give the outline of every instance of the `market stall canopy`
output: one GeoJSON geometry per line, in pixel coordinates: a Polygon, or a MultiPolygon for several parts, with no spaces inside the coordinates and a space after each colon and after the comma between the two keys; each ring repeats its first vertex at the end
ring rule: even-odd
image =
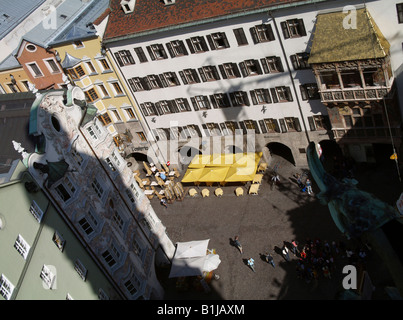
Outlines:
{"type": "Polygon", "coordinates": [[[199,167],[201,168],[191,168],[187,170],[182,180],[181,181],[182,183],[197,182],[202,173],[204,169],[204,167],[199,167]]]}
{"type": "Polygon", "coordinates": [[[178,242],[177,245],[175,254],[174,258],[178,259],[185,258],[189,258],[205,256],[206,254],[209,241],[209,239],[205,240],[194,241],[184,242],[178,242]]]}
{"type": "Polygon", "coordinates": [[[253,181],[256,174],[257,165],[252,165],[254,166],[240,167],[230,167],[227,173],[227,175],[224,181],[227,182],[242,182],[253,181]]]}
{"type": "Polygon", "coordinates": [[[205,183],[212,182],[221,182],[225,180],[229,167],[205,167],[197,181],[200,182],[207,182],[205,183]]]}

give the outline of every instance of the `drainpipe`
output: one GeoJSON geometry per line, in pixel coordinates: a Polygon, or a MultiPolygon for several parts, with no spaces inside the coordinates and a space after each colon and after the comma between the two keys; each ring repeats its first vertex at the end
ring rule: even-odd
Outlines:
{"type": "Polygon", "coordinates": [[[291,70],[286,54],[280,35],[276,22],[271,10],[269,10],[268,13],[269,16],[273,21],[278,39],[285,59],[288,71],[291,81],[294,93],[295,93],[296,100],[300,114],[305,133],[308,143],[309,145],[310,141],[311,143],[304,117],[299,99],[293,77],[292,76],[291,70]]]}

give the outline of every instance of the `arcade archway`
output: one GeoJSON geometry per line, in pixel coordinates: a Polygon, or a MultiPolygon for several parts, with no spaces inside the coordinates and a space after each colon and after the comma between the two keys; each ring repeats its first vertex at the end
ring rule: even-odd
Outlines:
{"type": "Polygon", "coordinates": [[[281,143],[277,142],[272,142],[266,145],[272,155],[274,154],[281,157],[289,162],[295,166],[295,160],[291,150],[289,147],[281,143]]]}

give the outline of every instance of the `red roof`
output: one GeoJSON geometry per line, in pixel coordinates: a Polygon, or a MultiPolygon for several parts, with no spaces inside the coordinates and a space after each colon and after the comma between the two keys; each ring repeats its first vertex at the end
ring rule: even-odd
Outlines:
{"type": "Polygon", "coordinates": [[[176,0],[176,4],[166,5],[160,0],[136,0],[134,12],[129,14],[125,14],[122,9],[120,4],[121,0],[110,0],[110,6],[111,12],[104,36],[105,40],[128,35],[162,28],[174,25],[182,24],[246,11],[283,4],[296,2],[300,2],[303,0],[176,0]]]}

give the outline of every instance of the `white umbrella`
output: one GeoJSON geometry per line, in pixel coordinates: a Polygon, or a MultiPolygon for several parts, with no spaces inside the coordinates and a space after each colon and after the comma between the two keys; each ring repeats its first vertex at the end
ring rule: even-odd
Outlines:
{"type": "Polygon", "coordinates": [[[205,264],[206,256],[202,257],[199,257],[179,259],[174,258],[172,261],[172,264],[170,273],[169,278],[181,277],[192,276],[198,276],[203,274],[203,269],[205,264]]]}
{"type": "Polygon", "coordinates": [[[206,240],[195,241],[183,242],[178,242],[175,254],[175,258],[178,259],[196,257],[206,256],[206,253],[209,241],[209,239],[206,240]]]}
{"type": "Polygon", "coordinates": [[[221,261],[219,258],[219,255],[215,254],[208,254],[204,262],[203,271],[208,272],[212,271],[216,269],[217,269],[221,261]]]}

